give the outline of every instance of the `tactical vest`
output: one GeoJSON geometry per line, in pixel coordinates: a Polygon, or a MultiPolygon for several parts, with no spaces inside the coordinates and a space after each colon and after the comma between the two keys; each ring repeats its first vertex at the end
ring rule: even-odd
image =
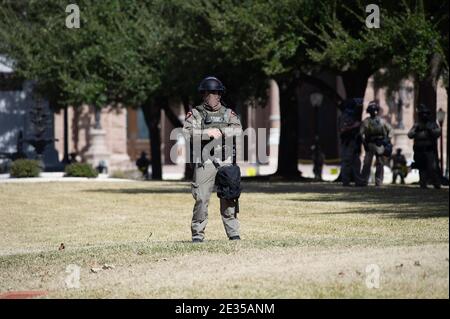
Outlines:
{"type": "MultiPolygon", "coordinates": [[[[201,129],[203,130],[211,128],[215,128],[220,129],[228,127],[230,122],[231,110],[223,106],[219,110],[214,112],[206,110],[203,105],[195,106],[195,108],[201,116],[201,129]]],[[[205,145],[209,143],[212,139],[208,140],[201,140],[201,146],[202,152],[205,145]]],[[[222,156],[223,161],[229,154],[223,149],[222,156]]],[[[222,146],[218,145],[214,147],[217,152],[222,146]]],[[[225,141],[222,137],[222,145],[225,145],[225,141]]],[[[211,152],[212,156],[214,152],[214,148],[211,152]]],[[[233,142],[233,147],[235,146],[233,142]]]]}
{"type": "Polygon", "coordinates": [[[419,123],[419,126],[416,132],[416,134],[414,138],[414,146],[417,150],[418,151],[431,151],[433,146],[434,146],[436,139],[432,137],[431,133],[425,128],[426,124],[427,123],[419,123]]]}
{"type": "Polygon", "coordinates": [[[208,111],[201,105],[196,107],[196,110],[200,113],[202,120],[201,127],[203,131],[203,129],[216,128],[220,129],[228,126],[231,112],[231,109],[228,109],[225,107],[220,108],[219,110],[215,112],[208,111]]]}
{"type": "Polygon", "coordinates": [[[384,126],[382,122],[379,118],[374,118],[376,119],[369,118],[367,127],[365,133],[365,134],[368,138],[370,142],[371,141],[381,138],[385,137],[385,130],[384,126]]]}
{"type": "Polygon", "coordinates": [[[406,165],[406,160],[404,156],[402,155],[394,155],[392,159],[393,159],[393,168],[401,168],[406,165]]]}

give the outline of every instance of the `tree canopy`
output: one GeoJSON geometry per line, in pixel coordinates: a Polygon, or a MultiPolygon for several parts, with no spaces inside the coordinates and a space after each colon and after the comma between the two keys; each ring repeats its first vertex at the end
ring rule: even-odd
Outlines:
{"type": "Polygon", "coordinates": [[[99,107],[124,104],[143,108],[148,125],[157,133],[159,112],[169,98],[180,98],[187,104],[199,102],[196,88],[202,77],[215,74],[226,84],[229,93],[227,97],[234,104],[241,104],[253,98],[265,98],[267,81],[271,77],[279,82],[282,123],[280,160],[286,177],[297,170],[296,148],[291,147],[296,141],[298,110],[296,87],[308,81],[341,100],[335,91],[313,76],[321,71],[329,71],[342,76],[348,97],[362,97],[368,78],[381,68],[386,69],[383,82],[396,84],[402,78],[413,76],[425,98],[432,96],[437,78],[443,76],[448,89],[448,1],[403,0],[398,2],[376,1],[381,11],[381,28],[368,29],[365,25],[367,3],[357,0],[289,0],[269,1],[247,0],[201,1],[191,0],[105,1],[85,0],[76,1],[80,11],[81,24],[79,29],[65,28],[67,0],[38,0],[22,1],[0,0],[0,52],[15,61],[15,70],[18,76],[36,80],[36,90],[52,101],[54,107],[88,105],[99,107]]]}

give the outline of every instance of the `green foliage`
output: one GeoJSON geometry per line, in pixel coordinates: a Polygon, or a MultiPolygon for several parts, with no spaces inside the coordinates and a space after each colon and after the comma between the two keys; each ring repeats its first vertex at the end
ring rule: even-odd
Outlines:
{"type": "MultiPolygon", "coordinates": [[[[137,37],[142,34],[140,21],[147,17],[139,4],[114,0],[101,1],[87,0],[79,1],[81,25],[79,29],[70,29],[65,27],[67,1],[58,0],[56,1],[29,1],[26,5],[10,1],[3,1],[0,14],[0,50],[16,61],[15,67],[17,74],[26,78],[39,80],[37,89],[60,106],[69,105],[78,106],[85,103],[98,107],[102,107],[110,103],[115,104],[124,100],[127,92],[131,90],[134,102],[141,102],[157,87],[159,82],[156,69],[159,63],[157,59],[152,59],[153,63],[141,63],[142,54],[155,58],[159,52],[155,46],[147,47],[145,52],[138,50],[142,43],[148,45],[151,35],[144,39],[137,37]]],[[[155,35],[160,31],[154,27],[142,29],[155,35]]]]}
{"type": "Polygon", "coordinates": [[[41,171],[41,167],[40,166],[39,161],[35,160],[25,159],[18,159],[13,162],[10,169],[10,176],[13,177],[19,178],[32,177],[38,177],[41,171]]]}
{"type": "Polygon", "coordinates": [[[424,78],[429,70],[431,56],[436,53],[440,55],[445,68],[449,69],[446,62],[448,55],[448,28],[442,27],[443,24],[448,25],[448,3],[439,5],[435,2],[430,2],[425,6],[419,1],[403,1],[399,3],[380,4],[381,12],[381,25],[379,29],[368,29],[365,25],[365,18],[367,14],[364,9],[366,4],[358,2],[350,3],[343,3],[336,6],[335,10],[329,13],[327,22],[319,26],[314,32],[320,44],[318,48],[308,48],[308,54],[315,63],[340,71],[344,71],[348,69],[357,70],[363,67],[370,67],[373,72],[383,67],[390,68],[397,78],[407,77],[413,75],[419,80],[424,78]],[[349,25],[349,19],[353,19],[354,23],[349,25]]]}
{"type": "Polygon", "coordinates": [[[98,176],[98,172],[89,164],[83,163],[75,163],[73,164],[67,165],[65,169],[65,176],[68,177],[83,177],[94,178],[98,176]]]}
{"type": "Polygon", "coordinates": [[[295,1],[286,0],[277,2],[251,1],[223,1],[220,10],[208,10],[208,17],[214,37],[214,47],[230,59],[232,64],[237,65],[244,63],[251,63],[262,70],[266,76],[274,76],[291,71],[299,67],[299,62],[302,58],[302,50],[305,43],[302,25],[306,17],[311,18],[314,14],[309,5],[309,1],[295,1]]]}
{"type": "Polygon", "coordinates": [[[68,30],[65,26],[67,0],[38,0],[22,1],[0,0],[0,51],[16,61],[15,68],[19,76],[38,80],[38,90],[52,101],[53,106],[90,104],[99,107],[109,104],[122,104],[140,106],[156,96],[180,97],[194,99],[198,96],[194,90],[202,77],[213,74],[218,76],[226,83],[231,99],[244,100],[252,96],[264,96],[266,82],[269,77],[291,77],[300,71],[306,73],[329,68],[338,72],[367,69],[369,73],[383,67],[391,68],[397,74],[424,77],[428,70],[430,55],[437,53],[443,57],[443,75],[448,74],[448,2],[404,0],[397,2],[380,2],[381,14],[381,29],[368,29],[365,25],[365,5],[362,1],[296,0],[263,1],[253,0],[226,0],[222,1],[172,0],[131,1],[109,0],[77,0],[81,13],[81,28],[68,30]]]}

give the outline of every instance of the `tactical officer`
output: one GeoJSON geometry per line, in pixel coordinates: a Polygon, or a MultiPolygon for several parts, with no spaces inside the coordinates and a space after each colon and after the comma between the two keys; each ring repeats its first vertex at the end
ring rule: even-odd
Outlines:
{"type": "Polygon", "coordinates": [[[361,168],[360,154],[361,154],[360,122],[359,117],[361,113],[362,103],[362,99],[349,99],[344,101],[341,108],[342,112],[339,122],[339,129],[341,145],[341,177],[343,186],[350,186],[350,182],[353,180],[356,186],[364,186],[364,181],[362,180],[360,172],[361,168]]]}
{"type": "Polygon", "coordinates": [[[402,150],[403,149],[399,148],[396,150],[396,154],[392,156],[392,167],[393,177],[392,184],[396,184],[397,177],[400,177],[401,181],[401,184],[405,184],[405,180],[404,180],[406,176],[408,171],[406,157],[402,154],[402,150]]]}
{"type": "Polygon", "coordinates": [[[313,166],[314,180],[317,181],[323,181],[322,176],[323,167],[325,160],[325,156],[320,147],[320,146],[316,140],[315,144],[311,146],[312,156],[313,166]]]}
{"type": "MultiPolygon", "coordinates": [[[[217,162],[216,151],[220,148],[220,152],[223,151],[222,145],[212,148],[213,155],[207,150],[208,146],[218,141],[231,138],[242,133],[242,127],[239,118],[230,108],[226,108],[221,101],[221,96],[225,93],[225,88],[221,81],[215,77],[206,77],[199,85],[198,90],[202,95],[203,99],[203,103],[195,107],[187,113],[183,129],[185,136],[191,142],[194,164],[194,168],[193,181],[191,185],[192,194],[195,201],[191,229],[193,242],[202,242],[204,239],[204,233],[208,218],[208,208],[210,197],[214,187],[216,173],[217,171],[213,161],[217,162]],[[201,156],[196,152],[198,144],[201,142],[201,156]]],[[[231,240],[240,240],[239,227],[239,222],[235,214],[236,202],[220,198],[220,205],[221,216],[227,236],[231,240]]],[[[221,165],[228,165],[225,160],[221,165]]]]}
{"type": "Polygon", "coordinates": [[[362,172],[362,177],[366,186],[368,184],[373,157],[375,156],[376,160],[375,161],[376,170],[375,175],[375,186],[382,186],[384,175],[384,156],[391,156],[390,152],[392,151],[392,145],[390,141],[392,137],[392,127],[383,119],[378,115],[380,108],[377,101],[371,101],[368,106],[366,112],[371,115],[363,121],[360,128],[360,132],[365,150],[365,154],[362,172]]]}
{"type": "Polygon", "coordinates": [[[149,174],[148,169],[151,163],[149,159],[148,160],[147,155],[145,151],[142,151],[140,156],[136,161],[136,165],[143,175],[143,176],[147,181],[149,178],[149,174]]]}
{"type": "Polygon", "coordinates": [[[441,129],[436,122],[431,119],[431,112],[425,105],[421,104],[418,108],[418,121],[416,122],[408,133],[408,137],[414,140],[413,150],[414,150],[414,166],[419,169],[420,183],[420,188],[427,188],[427,183],[430,179],[435,188],[440,188],[441,184],[438,172],[439,168],[438,166],[437,149],[437,140],[441,134],[441,129]]]}

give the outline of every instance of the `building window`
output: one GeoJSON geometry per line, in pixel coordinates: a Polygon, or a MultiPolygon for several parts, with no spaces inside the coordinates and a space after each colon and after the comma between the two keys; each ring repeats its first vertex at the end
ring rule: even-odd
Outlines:
{"type": "Polygon", "coordinates": [[[141,108],[138,108],[137,114],[138,134],[138,139],[149,139],[149,133],[145,120],[143,112],[141,108]]]}

